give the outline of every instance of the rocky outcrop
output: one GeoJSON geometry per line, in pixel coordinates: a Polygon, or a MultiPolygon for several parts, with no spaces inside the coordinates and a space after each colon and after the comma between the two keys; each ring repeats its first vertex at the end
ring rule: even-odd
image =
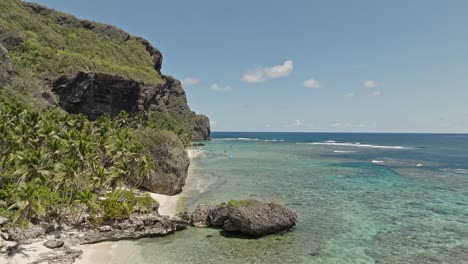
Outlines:
{"type": "Polygon", "coordinates": [[[211,225],[210,214],[210,213],[213,209],[213,205],[204,204],[200,204],[195,210],[192,214],[191,219],[191,224],[196,227],[207,227],[211,225]]]}
{"type": "Polygon", "coordinates": [[[10,85],[12,80],[13,70],[10,57],[8,56],[8,52],[5,47],[1,44],[0,45],[0,88],[10,85]]]}
{"type": "Polygon", "coordinates": [[[152,215],[146,215],[142,216],[135,216],[130,218],[130,219],[115,223],[111,223],[103,229],[102,227],[86,231],[85,233],[78,238],[80,244],[90,244],[107,241],[131,240],[149,237],[165,236],[183,228],[186,223],[182,223],[177,219],[172,219],[166,216],[152,215]]]}
{"type": "Polygon", "coordinates": [[[68,112],[77,114],[80,113],[84,114],[93,120],[107,113],[112,116],[116,116],[123,110],[131,114],[139,112],[158,112],[172,114],[185,117],[192,122],[190,126],[193,132],[193,139],[210,139],[210,125],[207,116],[197,115],[191,111],[187,103],[186,95],[179,81],[169,76],[164,76],[164,84],[159,84],[149,85],[130,79],[118,76],[106,74],[90,72],[80,72],[73,75],[66,75],[61,77],[53,83],[53,91],[60,97],[59,105],[68,112]]]}
{"type": "Polygon", "coordinates": [[[188,170],[190,163],[187,153],[176,136],[168,133],[159,135],[158,138],[153,140],[157,141],[157,144],[148,143],[147,148],[154,158],[155,169],[150,177],[142,179],[140,186],[153,192],[163,194],[172,195],[180,192],[185,184],[188,170]]]}
{"type": "Polygon", "coordinates": [[[198,115],[194,116],[193,121],[191,128],[192,132],[192,139],[195,140],[206,140],[211,139],[211,133],[210,122],[208,117],[204,115],[198,115]]]}
{"type": "Polygon", "coordinates": [[[232,201],[226,204],[222,204],[218,206],[203,205],[198,207],[195,211],[192,217],[192,222],[194,226],[202,227],[213,226],[222,226],[225,231],[238,231],[244,234],[254,236],[262,236],[288,230],[295,226],[298,218],[297,213],[293,210],[282,205],[271,203],[266,203],[255,200],[244,200],[240,201],[232,201]],[[205,218],[206,214],[209,217],[205,218]],[[194,215],[196,221],[194,221],[194,215]]]}

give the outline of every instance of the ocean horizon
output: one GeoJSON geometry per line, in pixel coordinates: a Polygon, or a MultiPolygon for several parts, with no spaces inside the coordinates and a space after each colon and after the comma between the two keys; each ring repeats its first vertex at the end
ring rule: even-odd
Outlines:
{"type": "Polygon", "coordinates": [[[255,239],[247,239],[240,235],[229,235],[217,229],[201,229],[191,228],[168,237],[149,239],[127,243],[134,251],[128,259],[120,259],[116,263],[127,263],[130,259],[135,263],[246,263],[465,263],[468,258],[468,159],[468,134],[336,133],[245,132],[213,132],[212,141],[199,148],[204,154],[195,162],[191,177],[196,181],[196,188],[185,191],[182,208],[192,212],[199,203],[219,203],[233,199],[247,199],[251,198],[282,203],[296,210],[300,216],[297,226],[289,232],[255,239]]]}

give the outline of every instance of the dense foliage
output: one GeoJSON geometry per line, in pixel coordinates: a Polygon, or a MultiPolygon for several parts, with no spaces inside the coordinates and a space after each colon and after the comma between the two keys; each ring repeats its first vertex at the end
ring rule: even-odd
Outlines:
{"type": "Polygon", "coordinates": [[[132,136],[132,132],[138,128],[138,119],[130,119],[123,113],[117,118],[113,120],[106,116],[94,122],[88,121],[83,115],[70,115],[55,110],[41,111],[32,109],[24,103],[2,96],[0,101],[0,171],[0,208],[0,214],[5,214],[17,222],[21,220],[42,220],[67,218],[80,220],[80,216],[85,212],[91,216],[109,218],[124,218],[141,202],[140,209],[149,207],[151,203],[148,197],[137,197],[131,189],[144,177],[149,176],[152,170],[152,158],[148,155],[141,143],[132,136]],[[131,188],[125,192],[124,188],[131,188]]]}

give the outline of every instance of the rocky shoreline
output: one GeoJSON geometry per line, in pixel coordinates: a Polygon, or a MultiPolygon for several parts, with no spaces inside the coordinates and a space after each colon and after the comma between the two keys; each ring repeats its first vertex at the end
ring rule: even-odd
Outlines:
{"type": "MultiPolygon", "coordinates": [[[[13,264],[48,263],[56,263],[65,264],[78,262],[83,263],[95,263],[94,259],[101,258],[109,261],[112,257],[111,248],[101,248],[97,250],[92,249],[95,245],[105,242],[114,242],[124,240],[134,240],[143,238],[165,236],[186,228],[190,223],[190,217],[186,214],[176,215],[177,209],[177,202],[180,196],[173,196],[151,193],[161,204],[153,213],[146,215],[133,215],[128,220],[104,223],[99,226],[74,226],[49,224],[34,225],[26,229],[15,228],[11,229],[6,229],[7,219],[0,219],[0,263],[13,264]],[[87,257],[88,250],[100,254],[87,257]]],[[[194,160],[202,154],[202,150],[192,148],[186,151],[193,167],[194,160]]]]}

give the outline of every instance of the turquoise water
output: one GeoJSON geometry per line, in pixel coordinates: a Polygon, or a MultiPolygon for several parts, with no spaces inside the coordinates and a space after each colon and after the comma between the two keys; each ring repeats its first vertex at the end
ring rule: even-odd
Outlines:
{"type": "Polygon", "coordinates": [[[135,263],[468,263],[468,135],[344,134],[250,133],[214,133],[215,138],[204,147],[204,154],[197,162],[193,173],[199,184],[194,188],[188,190],[184,202],[188,210],[193,210],[201,202],[217,203],[233,199],[254,198],[281,202],[297,210],[300,217],[297,227],[289,233],[252,239],[236,236],[228,237],[219,230],[191,228],[168,237],[143,240],[130,243],[138,249],[129,259],[119,261],[135,263]]]}

